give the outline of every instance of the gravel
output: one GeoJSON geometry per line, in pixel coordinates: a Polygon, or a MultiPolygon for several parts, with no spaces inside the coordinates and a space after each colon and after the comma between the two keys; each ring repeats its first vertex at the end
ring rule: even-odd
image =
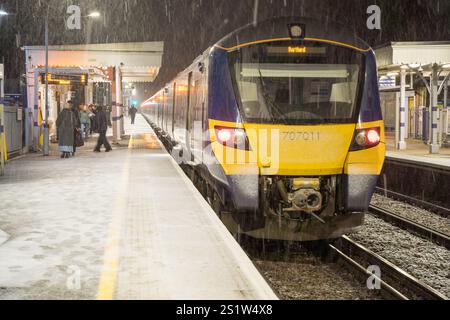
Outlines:
{"type": "Polygon", "coordinates": [[[274,253],[269,258],[253,257],[253,261],[257,267],[281,299],[286,300],[374,300],[381,299],[380,293],[368,290],[365,286],[365,283],[360,282],[341,265],[333,263],[326,263],[320,258],[309,253],[295,249],[288,253],[282,250],[280,252],[274,253]]]}
{"type": "Polygon", "coordinates": [[[364,227],[359,231],[350,235],[350,237],[398,266],[442,293],[450,298],[450,251],[427,240],[425,240],[372,216],[368,215],[364,227]]]}
{"type": "Polygon", "coordinates": [[[413,206],[409,204],[391,199],[377,194],[375,194],[372,200],[372,205],[388,210],[403,217],[407,218],[413,221],[445,234],[450,235],[450,219],[443,217],[429,211],[419,208],[413,206]]]}

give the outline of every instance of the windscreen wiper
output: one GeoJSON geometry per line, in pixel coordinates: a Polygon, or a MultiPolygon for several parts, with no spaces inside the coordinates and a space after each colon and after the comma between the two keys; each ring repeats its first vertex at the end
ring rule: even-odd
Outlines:
{"type": "Polygon", "coordinates": [[[258,68],[259,76],[260,74],[259,80],[261,84],[262,88],[262,93],[264,98],[266,102],[268,102],[270,106],[269,111],[272,117],[272,124],[276,124],[276,121],[279,120],[283,121],[286,125],[287,124],[283,114],[278,107],[278,105],[272,100],[268,91],[260,68],[258,68]]]}

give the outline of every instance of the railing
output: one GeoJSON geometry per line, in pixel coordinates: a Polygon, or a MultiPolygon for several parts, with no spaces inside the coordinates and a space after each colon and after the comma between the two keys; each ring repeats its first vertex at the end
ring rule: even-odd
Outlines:
{"type": "Polygon", "coordinates": [[[0,175],[4,175],[5,162],[11,157],[19,155],[22,153],[23,143],[23,126],[24,122],[23,109],[18,107],[17,105],[8,105],[0,104],[0,147],[1,151],[0,160],[0,175]]]}

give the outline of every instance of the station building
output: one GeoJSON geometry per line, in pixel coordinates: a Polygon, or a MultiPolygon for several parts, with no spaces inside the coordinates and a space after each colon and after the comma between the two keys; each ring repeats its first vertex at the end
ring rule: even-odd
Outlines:
{"type": "Polygon", "coordinates": [[[51,140],[55,141],[56,135],[55,121],[69,99],[76,106],[93,104],[111,107],[111,118],[114,140],[118,141],[124,133],[124,116],[126,108],[136,103],[133,99],[136,84],[153,82],[158,74],[161,66],[164,47],[164,42],[142,42],[138,43],[122,43],[50,46],[48,52],[48,103],[45,102],[46,49],[42,46],[27,46],[23,48],[26,58],[27,101],[28,107],[25,119],[25,152],[32,150],[37,151],[41,149],[43,142],[42,132],[48,104],[48,122],[51,140]]]}
{"type": "Polygon", "coordinates": [[[428,145],[429,153],[436,154],[440,152],[442,148],[450,144],[450,102],[448,98],[448,93],[450,70],[450,42],[393,42],[375,50],[379,67],[381,99],[385,122],[387,135],[396,149],[407,150],[409,144],[416,144],[421,141],[428,145]]]}

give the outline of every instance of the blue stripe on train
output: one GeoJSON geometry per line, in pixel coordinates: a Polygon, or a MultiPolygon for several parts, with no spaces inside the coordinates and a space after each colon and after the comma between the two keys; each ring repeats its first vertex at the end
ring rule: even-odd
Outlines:
{"type": "Polygon", "coordinates": [[[208,94],[209,108],[209,118],[229,122],[242,122],[238,109],[237,100],[236,100],[229,69],[227,57],[227,52],[220,50],[213,50],[210,57],[209,78],[209,87],[210,89],[208,94]]]}
{"type": "Polygon", "coordinates": [[[381,104],[380,99],[378,81],[378,77],[376,60],[374,54],[370,52],[365,53],[366,65],[366,74],[365,78],[366,80],[362,98],[361,102],[360,117],[360,122],[373,122],[382,120],[381,104]]]}

